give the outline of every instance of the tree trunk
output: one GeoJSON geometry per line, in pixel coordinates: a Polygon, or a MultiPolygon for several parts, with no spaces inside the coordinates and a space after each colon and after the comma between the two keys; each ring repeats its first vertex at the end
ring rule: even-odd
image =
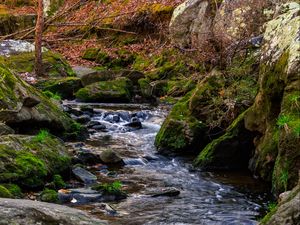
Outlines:
{"type": "Polygon", "coordinates": [[[42,56],[42,41],[43,25],[44,21],[43,10],[43,0],[38,0],[37,13],[37,18],[35,36],[35,72],[37,76],[43,76],[42,56]]]}

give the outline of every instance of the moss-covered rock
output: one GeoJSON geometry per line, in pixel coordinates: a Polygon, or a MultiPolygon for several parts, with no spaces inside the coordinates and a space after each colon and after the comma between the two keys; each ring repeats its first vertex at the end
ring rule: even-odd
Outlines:
{"type": "Polygon", "coordinates": [[[83,128],[79,126],[53,102],[44,95],[18,77],[13,75],[12,72],[1,64],[0,65],[0,120],[19,132],[30,132],[44,128],[50,129],[53,133],[60,134],[77,132],[78,136],[83,129],[83,128]]]}
{"type": "Polygon", "coordinates": [[[298,37],[300,18],[299,14],[300,10],[300,5],[294,2],[282,5],[276,18],[270,21],[266,25],[266,30],[264,35],[265,41],[260,69],[260,88],[254,104],[246,115],[245,120],[246,128],[252,131],[259,132],[261,135],[257,137],[255,143],[256,147],[255,154],[251,161],[250,168],[254,173],[267,180],[272,181],[273,187],[273,191],[277,194],[294,186],[298,179],[298,170],[300,163],[299,151],[300,147],[299,130],[300,125],[299,114],[300,110],[299,103],[300,84],[299,75],[299,53],[300,47],[298,37]]]}
{"type": "Polygon", "coordinates": [[[42,140],[35,139],[35,136],[9,135],[0,137],[0,183],[7,183],[12,182],[27,188],[34,188],[43,186],[48,176],[65,172],[69,168],[71,160],[65,148],[63,143],[59,140],[49,135],[42,140]]]}
{"type": "Polygon", "coordinates": [[[57,94],[62,98],[68,98],[66,99],[74,98],[76,92],[81,88],[82,88],[81,79],[76,77],[68,77],[66,78],[50,79],[44,80],[40,80],[35,86],[39,89],[43,91],[49,91],[53,93],[57,94]]]}
{"type": "Polygon", "coordinates": [[[194,92],[195,91],[191,91],[178,102],[173,106],[172,110],[164,122],[161,128],[156,137],[155,141],[155,145],[158,149],[159,152],[163,153],[188,154],[193,152],[200,142],[203,146],[202,140],[199,138],[203,133],[204,128],[205,130],[205,125],[200,121],[193,116],[191,114],[188,107],[189,101],[194,92]]]}
{"type": "Polygon", "coordinates": [[[95,83],[87,86],[81,89],[77,92],[76,93],[76,98],[80,100],[80,101],[89,102],[130,102],[131,98],[132,83],[131,83],[129,79],[121,77],[111,81],[104,81],[95,83]]]}
{"type": "Polygon", "coordinates": [[[45,189],[40,195],[40,200],[44,202],[57,203],[59,202],[59,199],[57,191],[49,189],[45,189]]]}
{"type": "MultiPolygon", "coordinates": [[[[43,73],[45,77],[58,77],[75,76],[75,73],[67,62],[60,54],[54,53],[50,51],[43,52],[43,73]]],[[[0,56],[0,63],[7,67],[15,72],[19,73],[34,72],[34,67],[35,59],[34,52],[25,52],[23,53],[15,54],[8,57],[0,56]]]]}
{"type": "Polygon", "coordinates": [[[248,166],[248,162],[253,153],[252,152],[254,147],[253,142],[254,135],[244,128],[244,119],[245,111],[227,128],[225,134],[209,143],[201,152],[197,158],[194,163],[196,166],[206,170],[223,170],[246,169],[248,166]]]}
{"type": "Polygon", "coordinates": [[[13,196],[8,189],[1,185],[0,186],[0,198],[13,198],[13,196]]]}
{"type": "Polygon", "coordinates": [[[11,194],[14,198],[22,198],[23,196],[23,194],[21,189],[18,185],[10,183],[5,183],[7,184],[1,184],[1,186],[5,187],[11,194]]]}

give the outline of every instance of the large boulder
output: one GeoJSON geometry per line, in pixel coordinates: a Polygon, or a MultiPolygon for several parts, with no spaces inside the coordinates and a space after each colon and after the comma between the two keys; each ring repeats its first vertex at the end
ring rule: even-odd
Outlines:
{"type": "Polygon", "coordinates": [[[192,46],[200,49],[209,43],[212,35],[211,31],[212,21],[213,19],[211,5],[211,0],[187,0],[175,9],[169,26],[170,34],[173,41],[176,45],[183,48],[187,48],[192,46]]]}
{"type": "Polygon", "coordinates": [[[254,132],[260,132],[255,141],[255,153],[250,162],[250,169],[257,175],[268,181],[272,180],[274,193],[279,193],[287,189],[291,189],[298,182],[298,170],[300,167],[300,120],[299,113],[300,79],[299,75],[300,61],[299,53],[300,49],[299,41],[300,7],[299,3],[293,2],[281,6],[276,17],[265,25],[266,29],[264,35],[264,43],[262,51],[262,56],[260,68],[259,91],[254,104],[245,116],[245,124],[247,129],[254,132]]]}
{"type": "Polygon", "coordinates": [[[26,188],[35,188],[44,186],[46,178],[48,178],[56,174],[64,173],[69,167],[71,161],[63,142],[49,135],[45,135],[44,137],[20,135],[7,135],[3,136],[0,136],[0,183],[15,183],[26,188]]]}
{"type": "Polygon", "coordinates": [[[116,103],[125,102],[130,102],[131,98],[132,84],[130,80],[126,78],[121,77],[111,81],[103,81],[95,83],[88,85],[85,87],[76,92],[76,98],[81,101],[86,102],[118,102],[116,103]]]}
{"type": "Polygon", "coordinates": [[[224,49],[234,43],[238,41],[245,40],[249,39],[252,35],[256,35],[264,21],[265,20],[263,12],[267,1],[263,0],[223,0],[218,10],[214,19],[213,26],[213,33],[217,43],[220,47],[224,49]]]}
{"type": "Polygon", "coordinates": [[[164,153],[175,153],[177,154],[198,153],[210,142],[214,139],[220,137],[235,119],[252,104],[256,94],[257,79],[255,67],[256,59],[251,56],[242,60],[240,58],[232,64],[233,65],[224,72],[216,71],[212,71],[208,76],[198,83],[195,89],[187,94],[178,102],[174,106],[162,126],[156,137],[155,144],[159,152],[164,153]]]}
{"type": "Polygon", "coordinates": [[[70,133],[77,133],[79,134],[82,128],[77,124],[54,103],[44,95],[18,77],[13,75],[14,74],[0,63],[0,80],[1,78],[0,87],[0,121],[4,122],[9,126],[21,132],[27,132],[37,130],[41,128],[47,128],[57,134],[70,133]]]}
{"type": "Polygon", "coordinates": [[[54,224],[77,225],[103,225],[107,224],[106,222],[92,217],[83,211],[65,206],[50,203],[46,203],[37,201],[25,200],[10,199],[0,198],[0,220],[1,224],[6,225],[14,224],[19,225],[24,224],[28,225],[45,224],[54,224]]]}

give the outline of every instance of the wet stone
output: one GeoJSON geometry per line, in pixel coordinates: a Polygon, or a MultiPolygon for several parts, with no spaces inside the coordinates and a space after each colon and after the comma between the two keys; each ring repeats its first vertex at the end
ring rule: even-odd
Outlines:
{"type": "Polygon", "coordinates": [[[176,189],[178,188],[170,187],[165,187],[167,188],[155,189],[157,190],[152,190],[148,193],[146,193],[152,197],[157,197],[164,196],[171,197],[178,196],[180,194],[180,190],[176,189]]]}
{"type": "Polygon", "coordinates": [[[76,118],[77,123],[78,122],[83,124],[89,122],[91,119],[89,115],[82,115],[76,118]]]}
{"type": "Polygon", "coordinates": [[[92,184],[96,182],[97,181],[97,177],[93,174],[86,170],[80,167],[75,167],[77,168],[72,169],[73,174],[80,180],[86,184],[92,184]]]}

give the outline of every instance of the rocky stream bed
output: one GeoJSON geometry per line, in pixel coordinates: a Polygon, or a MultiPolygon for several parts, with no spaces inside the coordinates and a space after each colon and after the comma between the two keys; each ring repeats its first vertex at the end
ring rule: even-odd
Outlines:
{"type": "Polygon", "coordinates": [[[78,163],[85,164],[86,168],[92,175],[87,171],[78,176],[87,183],[69,191],[69,195],[64,193],[59,195],[67,205],[84,210],[96,217],[109,221],[109,224],[238,224],[257,224],[257,220],[265,210],[268,201],[267,186],[253,179],[249,172],[229,173],[213,173],[197,171],[192,166],[191,157],[166,157],[158,154],[154,146],[154,139],[170,108],[161,106],[154,108],[147,105],[121,104],[85,104],[73,102],[65,102],[64,104],[75,120],[84,122],[89,129],[90,137],[84,142],[67,144],[72,150],[78,163]],[[98,181],[122,181],[123,189],[127,194],[127,198],[121,199],[117,196],[104,197],[89,188],[90,184],[98,181]],[[110,152],[110,156],[105,158],[103,152],[110,152]],[[99,163],[106,160],[107,164],[99,163]],[[116,154],[111,154],[111,150],[116,154]],[[107,203],[98,203],[102,201],[107,203]]]}

